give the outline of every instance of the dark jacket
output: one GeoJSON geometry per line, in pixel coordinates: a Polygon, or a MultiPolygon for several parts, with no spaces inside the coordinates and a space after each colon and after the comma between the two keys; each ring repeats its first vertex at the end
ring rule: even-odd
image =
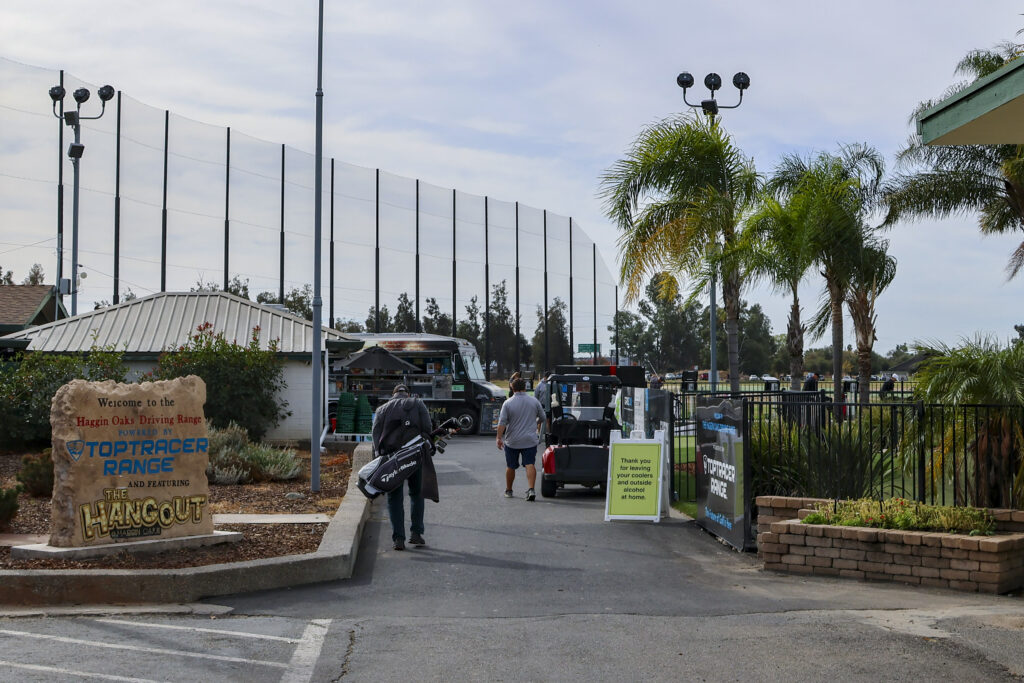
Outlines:
{"type": "MultiPolygon", "coordinates": [[[[415,425],[426,438],[432,428],[432,424],[428,410],[422,400],[417,397],[411,397],[406,393],[395,394],[389,401],[378,408],[373,428],[373,442],[376,453],[384,436],[384,428],[387,413],[400,405],[402,399],[414,400],[418,407],[414,414],[416,421],[415,425]]],[[[436,472],[431,456],[424,458],[423,468],[422,497],[439,503],[439,496],[436,472]]]]}

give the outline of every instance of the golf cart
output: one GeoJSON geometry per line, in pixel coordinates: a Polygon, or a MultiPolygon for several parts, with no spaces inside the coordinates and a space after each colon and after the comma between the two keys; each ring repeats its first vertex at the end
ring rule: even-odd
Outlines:
{"type": "Polygon", "coordinates": [[[554,497],[559,489],[568,484],[578,484],[590,488],[598,486],[604,491],[607,481],[610,431],[621,428],[614,415],[614,398],[622,382],[614,375],[580,374],[554,374],[550,380],[551,390],[550,428],[546,434],[546,449],[542,457],[541,494],[545,497],[554,497]]]}

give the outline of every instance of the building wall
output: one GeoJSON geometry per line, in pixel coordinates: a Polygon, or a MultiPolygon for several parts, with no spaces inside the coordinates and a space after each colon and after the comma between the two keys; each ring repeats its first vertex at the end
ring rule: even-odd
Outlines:
{"type": "MultiPolygon", "coordinates": [[[[300,441],[309,441],[312,421],[310,417],[312,374],[311,362],[288,358],[284,363],[283,376],[286,386],[283,397],[288,404],[286,409],[292,411],[292,415],[282,420],[278,427],[268,431],[263,440],[274,443],[292,443],[300,441]]],[[[141,376],[153,370],[156,364],[156,360],[125,360],[129,369],[128,382],[137,382],[141,376]]]]}

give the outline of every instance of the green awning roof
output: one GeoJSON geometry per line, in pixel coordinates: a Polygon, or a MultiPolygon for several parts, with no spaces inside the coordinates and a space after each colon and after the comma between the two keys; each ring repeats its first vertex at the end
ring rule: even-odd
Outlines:
{"type": "Polygon", "coordinates": [[[938,145],[993,144],[1024,144],[1024,59],[1015,59],[995,72],[972,83],[969,87],[917,115],[917,130],[924,144],[938,145]]]}

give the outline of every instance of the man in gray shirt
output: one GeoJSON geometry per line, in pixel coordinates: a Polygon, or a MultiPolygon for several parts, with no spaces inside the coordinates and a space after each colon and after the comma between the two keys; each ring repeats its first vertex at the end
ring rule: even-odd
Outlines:
{"type": "Polygon", "coordinates": [[[506,498],[513,498],[512,486],[515,478],[515,472],[521,462],[526,472],[529,487],[526,494],[526,500],[533,501],[536,496],[534,489],[536,477],[535,459],[539,440],[538,428],[546,420],[544,411],[539,401],[525,393],[525,380],[518,378],[511,382],[512,397],[503,403],[500,411],[496,439],[497,449],[504,450],[506,461],[506,498]]]}

